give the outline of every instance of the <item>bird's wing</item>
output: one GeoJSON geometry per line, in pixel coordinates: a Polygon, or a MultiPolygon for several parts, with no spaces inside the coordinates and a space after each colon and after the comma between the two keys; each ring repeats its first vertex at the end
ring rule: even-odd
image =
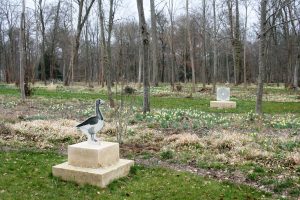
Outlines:
{"type": "Polygon", "coordinates": [[[80,124],[75,127],[80,127],[86,125],[90,124],[88,125],[93,125],[97,124],[98,120],[99,119],[95,116],[93,117],[91,117],[86,120],[80,124]]]}

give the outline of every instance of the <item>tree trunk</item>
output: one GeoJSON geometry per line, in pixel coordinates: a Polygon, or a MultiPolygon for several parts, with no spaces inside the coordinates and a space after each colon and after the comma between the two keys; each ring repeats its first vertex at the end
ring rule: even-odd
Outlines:
{"type": "Polygon", "coordinates": [[[194,53],[192,41],[192,38],[190,30],[190,23],[188,7],[189,7],[189,2],[190,1],[186,0],[186,8],[187,24],[188,39],[189,43],[189,51],[191,64],[192,72],[192,93],[194,93],[196,89],[195,90],[195,86],[196,88],[195,83],[196,85],[195,80],[195,72],[194,57],[194,53]]]}
{"type": "Polygon", "coordinates": [[[213,18],[214,22],[213,29],[213,35],[214,39],[213,44],[213,55],[214,53],[213,62],[213,93],[217,92],[216,91],[216,87],[217,71],[217,38],[216,21],[216,0],[213,0],[213,18]]]}
{"type": "Polygon", "coordinates": [[[108,94],[110,105],[110,107],[115,107],[115,105],[112,97],[111,86],[112,82],[111,77],[112,59],[111,46],[111,38],[113,25],[114,15],[114,0],[110,0],[110,9],[109,14],[108,31],[107,48],[107,55],[108,59],[106,74],[107,86],[108,94]]]}
{"type": "Polygon", "coordinates": [[[157,54],[157,35],[156,18],[155,7],[154,0],[150,0],[151,12],[151,25],[152,45],[152,57],[153,75],[153,84],[154,86],[158,86],[158,71],[157,54]]]}
{"type": "Polygon", "coordinates": [[[90,49],[89,40],[89,20],[87,20],[85,27],[85,43],[86,47],[85,48],[86,58],[85,75],[86,83],[88,83],[88,87],[93,87],[92,80],[92,71],[93,67],[92,62],[92,57],[90,49]]]}
{"type": "Polygon", "coordinates": [[[107,42],[106,44],[104,29],[105,31],[104,21],[104,17],[103,4],[102,0],[98,0],[99,6],[100,17],[101,37],[101,44],[102,60],[104,71],[106,78],[107,86],[108,98],[110,103],[110,107],[115,107],[113,97],[112,99],[111,80],[111,36],[113,24],[114,14],[114,10],[113,8],[114,4],[114,0],[110,0],[109,23],[108,21],[108,37],[107,42]]]}
{"type": "Polygon", "coordinates": [[[260,115],[262,114],[262,107],[263,87],[264,81],[265,61],[265,56],[266,36],[266,28],[267,24],[266,20],[267,10],[267,1],[269,0],[261,0],[260,3],[260,16],[261,14],[260,23],[260,29],[259,48],[259,65],[258,84],[257,90],[256,109],[256,113],[260,115]]]}
{"type": "Polygon", "coordinates": [[[139,44],[139,55],[138,70],[138,87],[141,88],[142,74],[143,63],[142,46],[143,45],[139,44]]]}
{"type": "MultiPolygon", "coordinates": [[[[183,62],[184,66],[183,65],[184,69],[184,83],[187,83],[187,57],[188,51],[187,47],[188,49],[188,45],[187,42],[188,44],[187,35],[188,35],[187,33],[187,29],[186,27],[184,34],[184,55],[183,60],[184,58],[183,62]]],[[[186,18],[186,24],[188,23],[186,18]]]]}
{"type": "Polygon", "coordinates": [[[75,37],[74,45],[73,50],[73,56],[71,62],[72,76],[71,80],[73,84],[74,81],[74,69],[76,69],[78,65],[78,55],[79,57],[78,53],[80,45],[80,38],[81,32],[82,30],[77,29],[77,31],[75,37]]]}
{"type": "Polygon", "coordinates": [[[51,53],[50,70],[50,79],[52,79],[57,78],[54,73],[56,62],[55,64],[56,59],[55,52],[55,47],[57,36],[57,31],[59,24],[59,14],[60,10],[61,0],[58,1],[60,2],[58,2],[55,16],[54,21],[54,27],[52,32],[53,36],[51,44],[51,53]]]}
{"type": "MultiPolygon", "coordinates": [[[[38,12],[37,3],[38,2],[34,1],[34,7],[35,5],[34,13],[36,26],[35,29],[35,66],[39,66],[40,61],[39,63],[40,52],[38,51],[39,47],[39,26],[38,28],[39,20],[39,16],[38,12]]],[[[37,69],[38,68],[34,69],[35,73],[39,74],[38,73],[37,69]]],[[[35,76],[33,76],[33,83],[35,79],[35,76]]]]}
{"type": "Polygon", "coordinates": [[[14,41],[13,36],[12,27],[9,27],[9,31],[8,31],[9,33],[8,34],[10,43],[9,47],[10,45],[9,51],[10,49],[9,56],[9,66],[7,70],[7,83],[11,83],[12,80],[14,80],[14,76],[13,75],[15,71],[14,72],[15,67],[15,63],[14,54],[15,50],[14,45],[14,41]]]}
{"type": "MultiPolygon", "coordinates": [[[[294,21],[291,21],[291,23],[293,30],[294,36],[296,40],[296,42],[293,42],[297,44],[296,53],[297,51],[296,62],[294,66],[293,81],[293,87],[295,91],[298,91],[298,77],[300,53],[299,51],[300,49],[300,43],[299,38],[300,40],[299,33],[299,29],[298,32],[295,24],[294,21]]],[[[291,4],[288,5],[289,17],[290,19],[294,19],[296,17],[298,22],[300,22],[300,18],[299,20],[298,16],[296,9],[296,6],[295,9],[294,7],[295,11],[293,14],[291,4]]]]}
{"type": "Polygon", "coordinates": [[[296,91],[298,91],[299,85],[298,87],[299,83],[298,85],[299,70],[299,66],[300,62],[299,63],[300,58],[300,54],[298,54],[296,59],[296,63],[294,68],[294,72],[293,85],[296,91]]]}
{"type": "Polygon", "coordinates": [[[22,101],[25,101],[26,96],[25,95],[24,80],[24,76],[25,72],[24,72],[26,60],[25,45],[25,0],[23,0],[22,3],[22,8],[20,28],[20,42],[19,40],[20,48],[20,85],[21,95],[22,101]]]}
{"type": "Polygon", "coordinates": [[[227,0],[228,14],[230,30],[230,38],[232,50],[233,66],[234,78],[234,82],[236,85],[237,81],[236,66],[236,52],[234,47],[235,41],[234,35],[233,18],[233,3],[232,1],[234,0],[227,0]]]}
{"type": "Polygon", "coordinates": [[[229,62],[229,56],[227,50],[226,52],[226,56],[225,54],[226,58],[226,66],[227,78],[227,82],[230,83],[230,77],[229,62]]]}
{"type": "Polygon", "coordinates": [[[203,36],[203,64],[201,70],[202,68],[201,72],[202,76],[202,85],[204,89],[206,86],[206,68],[207,60],[206,56],[207,58],[206,41],[206,0],[202,0],[203,6],[203,36]]]}
{"type": "MultiPolygon", "coordinates": [[[[99,27],[101,27],[100,20],[100,16],[101,16],[99,13],[99,22],[97,19],[97,24],[99,24],[99,26],[97,26],[97,36],[99,35],[99,37],[97,37],[97,51],[98,62],[97,62],[99,66],[98,69],[98,84],[101,84],[102,87],[104,87],[104,69],[103,56],[103,52],[104,50],[102,46],[103,46],[101,40],[102,36],[101,34],[101,29],[99,34],[99,31],[99,27]]],[[[98,6],[99,12],[100,14],[100,6],[99,8],[98,6]]],[[[99,6],[99,4],[97,5],[99,6]]]]}
{"type": "Polygon", "coordinates": [[[45,42],[46,38],[45,33],[45,25],[43,11],[42,4],[42,0],[39,0],[39,12],[41,27],[42,42],[41,47],[41,55],[40,59],[41,71],[41,80],[44,81],[45,86],[46,84],[46,77],[45,60],[45,42]]]}
{"type": "Polygon", "coordinates": [[[234,39],[235,59],[235,71],[236,76],[235,83],[236,85],[240,83],[241,82],[240,77],[241,77],[240,73],[241,63],[241,45],[240,34],[239,9],[239,1],[237,0],[235,2],[236,6],[235,13],[235,24],[234,39]]]}
{"type": "MultiPolygon", "coordinates": [[[[71,32],[70,36],[71,46],[71,52],[70,56],[69,63],[68,67],[66,67],[66,63],[64,63],[64,68],[63,79],[65,87],[70,85],[71,76],[73,76],[73,57],[74,57],[73,53],[74,45],[73,24],[73,20],[71,20],[71,32]]],[[[71,2],[71,15],[71,19],[73,19],[73,6],[71,2]]],[[[73,81],[73,78],[72,79],[73,81]]]]}
{"type": "Polygon", "coordinates": [[[247,42],[247,28],[248,12],[248,2],[249,1],[245,0],[245,22],[244,43],[244,55],[243,68],[244,76],[243,74],[244,82],[244,88],[248,87],[247,86],[247,75],[246,62],[246,58],[247,42]]]}
{"type": "Polygon", "coordinates": [[[149,94],[150,90],[149,83],[149,74],[148,61],[149,41],[149,34],[147,30],[147,25],[145,19],[143,7],[143,1],[139,0],[137,0],[137,5],[139,17],[140,31],[142,36],[143,52],[142,50],[143,60],[143,72],[144,76],[143,83],[144,90],[143,107],[143,113],[145,114],[150,111],[150,103],[149,94]]]}
{"type": "Polygon", "coordinates": [[[174,90],[175,76],[175,59],[174,42],[174,15],[173,17],[174,5],[173,0],[170,0],[169,3],[170,9],[169,7],[170,23],[170,40],[169,39],[170,44],[171,62],[171,81],[170,79],[172,90],[174,90]]]}

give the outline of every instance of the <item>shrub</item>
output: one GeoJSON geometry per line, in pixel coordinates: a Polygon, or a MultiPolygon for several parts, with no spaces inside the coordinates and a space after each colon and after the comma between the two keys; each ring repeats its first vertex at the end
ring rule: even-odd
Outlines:
{"type": "Polygon", "coordinates": [[[168,150],[161,152],[161,154],[160,155],[163,160],[166,160],[171,159],[175,156],[174,155],[173,151],[169,150],[168,150]]]}
{"type": "Polygon", "coordinates": [[[182,92],[182,87],[183,89],[182,85],[178,84],[176,86],[176,90],[180,92],[181,90],[182,92]]]}
{"type": "Polygon", "coordinates": [[[234,145],[232,142],[233,141],[226,140],[221,141],[217,146],[217,149],[221,152],[225,151],[229,151],[233,149],[234,145]]]}
{"type": "Polygon", "coordinates": [[[124,91],[125,94],[134,94],[134,92],[137,91],[133,88],[129,86],[125,86],[124,91]]]}

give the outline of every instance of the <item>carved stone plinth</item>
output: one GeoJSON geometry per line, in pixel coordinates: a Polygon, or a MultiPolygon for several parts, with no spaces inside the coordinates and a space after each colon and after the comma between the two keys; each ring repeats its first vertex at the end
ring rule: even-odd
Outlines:
{"type": "Polygon", "coordinates": [[[87,142],[84,142],[68,146],[68,162],[70,165],[88,168],[93,168],[106,167],[114,164],[118,162],[119,158],[119,145],[118,143],[106,142],[102,141],[104,142],[99,143],[99,145],[95,144],[91,144],[87,142]]]}
{"type": "Polygon", "coordinates": [[[130,168],[135,162],[131,160],[119,159],[119,143],[104,142],[100,142],[100,144],[91,144],[87,142],[84,142],[68,146],[68,162],[63,163],[52,167],[52,171],[53,175],[67,181],[73,181],[79,184],[89,184],[101,187],[104,187],[114,180],[124,176],[128,175],[130,168]]]}

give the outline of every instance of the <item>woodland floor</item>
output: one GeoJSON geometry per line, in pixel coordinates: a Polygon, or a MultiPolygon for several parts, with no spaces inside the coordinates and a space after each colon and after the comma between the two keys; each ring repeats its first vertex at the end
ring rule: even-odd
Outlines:
{"type": "MultiPolygon", "coordinates": [[[[231,100],[237,101],[237,109],[217,110],[209,108],[209,101],[215,98],[210,89],[202,90],[200,86],[196,94],[190,95],[190,85],[182,85],[182,91],[171,92],[169,84],[151,88],[151,112],[145,116],[141,113],[142,97],[142,90],[135,85],[130,85],[136,89],[135,93],[131,95],[120,94],[120,86],[113,88],[118,107],[114,109],[104,106],[103,111],[106,123],[104,129],[99,135],[103,140],[116,141],[117,133],[122,133],[121,156],[133,159],[139,164],[147,168],[138,168],[138,173],[141,177],[143,172],[147,177],[152,170],[157,170],[161,173],[175,174],[179,171],[185,171],[225,183],[232,182],[228,187],[238,188],[247,185],[255,188],[258,195],[242,196],[236,196],[236,198],[262,199],[266,198],[279,199],[299,199],[300,192],[300,94],[281,86],[271,85],[266,86],[263,105],[265,114],[261,117],[254,114],[255,102],[255,86],[248,86],[247,88],[231,86],[231,100]],[[165,168],[173,170],[164,173],[165,168]],[[120,107],[122,99],[124,107],[120,107]],[[257,191],[268,192],[263,194],[257,191]]],[[[48,153],[53,154],[54,160],[50,164],[63,159],[59,154],[66,154],[66,145],[85,140],[84,136],[74,128],[77,123],[94,114],[94,101],[99,98],[107,99],[105,89],[99,87],[89,88],[79,85],[68,87],[51,84],[46,86],[35,84],[33,95],[24,103],[20,102],[19,91],[15,86],[3,84],[0,87],[0,158],[7,160],[9,166],[17,162],[15,152],[27,153],[42,157],[48,153]]],[[[224,199],[230,199],[230,191],[207,199],[221,199],[225,193],[224,199]]],[[[0,181],[0,198],[6,191],[0,181]]],[[[0,173],[6,173],[7,168],[0,164],[0,173]]],[[[174,199],[174,195],[157,197],[174,199]]],[[[246,194],[248,190],[241,189],[241,195],[246,194]]],[[[126,196],[136,200],[141,196],[126,196]]],[[[55,184],[61,184],[58,180],[54,180],[55,184]]],[[[117,197],[119,190],[112,196],[117,197]]]]}

